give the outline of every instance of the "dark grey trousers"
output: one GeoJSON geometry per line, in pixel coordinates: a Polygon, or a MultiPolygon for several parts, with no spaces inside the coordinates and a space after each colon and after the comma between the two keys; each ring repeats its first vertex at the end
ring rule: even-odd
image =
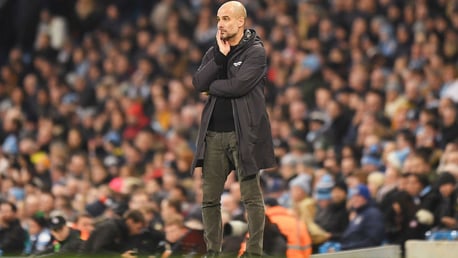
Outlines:
{"type": "Polygon", "coordinates": [[[242,171],[239,163],[236,137],[235,132],[213,132],[209,131],[206,137],[206,148],[203,166],[203,197],[202,210],[204,229],[204,237],[209,251],[221,252],[223,235],[220,202],[224,187],[225,182],[230,171],[232,163],[236,170],[240,184],[241,198],[247,212],[248,227],[249,239],[247,240],[246,251],[253,254],[262,254],[265,217],[263,198],[259,181],[259,173],[251,177],[241,177],[242,171]]]}

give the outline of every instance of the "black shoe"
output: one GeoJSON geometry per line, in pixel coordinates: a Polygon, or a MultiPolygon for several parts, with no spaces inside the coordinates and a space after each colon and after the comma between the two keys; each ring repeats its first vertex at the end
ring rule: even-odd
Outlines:
{"type": "Polygon", "coordinates": [[[211,250],[207,252],[207,254],[203,257],[206,258],[214,258],[219,257],[219,253],[211,250]]]}

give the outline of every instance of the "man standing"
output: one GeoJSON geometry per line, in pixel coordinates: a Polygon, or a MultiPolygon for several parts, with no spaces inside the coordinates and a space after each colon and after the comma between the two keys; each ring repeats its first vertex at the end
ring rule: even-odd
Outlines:
{"type": "Polygon", "coordinates": [[[264,212],[263,199],[259,182],[259,170],[275,166],[272,138],[268,116],[266,110],[263,89],[265,83],[266,55],[262,42],[254,30],[245,28],[247,14],[243,5],[236,1],[228,1],[220,7],[217,14],[217,27],[216,44],[207,51],[198,70],[193,78],[193,84],[198,91],[205,93],[209,96],[203,111],[201,125],[197,141],[197,148],[192,167],[202,167],[203,177],[203,197],[202,208],[205,239],[209,256],[217,256],[221,251],[223,230],[222,230],[220,200],[226,178],[231,171],[235,169],[240,184],[242,200],[246,208],[249,232],[245,256],[252,256],[261,255],[263,247],[264,212]]]}

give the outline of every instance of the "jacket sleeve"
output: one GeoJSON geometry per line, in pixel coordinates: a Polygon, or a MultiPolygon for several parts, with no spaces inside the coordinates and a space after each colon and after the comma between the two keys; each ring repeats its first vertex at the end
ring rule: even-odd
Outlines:
{"type": "Polygon", "coordinates": [[[25,245],[26,235],[26,233],[19,225],[12,230],[1,240],[0,244],[0,248],[4,253],[22,251],[25,245]]]}
{"type": "Polygon", "coordinates": [[[264,48],[261,46],[254,46],[249,49],[245,59],[240,66],[235,75],[228,79],[216,80],[212,82],[209,88],[209,94],[217,97],[236,98],[244,96],[254,89],[258,84],[258,82],[264,78],[266,65],[266,56],[264,48]]]}
{"type": "Polygon", "coordinates": [[[306,225],[311,237],[314,244],[317,244],[325,242],[329,237],[329,233],[327,232],[317,224],[314,220],[316,212],[315,206],[315,202],[310,200],[311,201],[303,201],[300,205],[300,217],[301,221],[305,222],[306,225]]]}
{"type": "Polygon", "coordinates": [[[68,243],[61,248],[60,253],[65,254],[77,254],[82,252],[84,250],[82,250],[84,243],[85,242],[78,237],[75,237],[68,243]]]}
{"type": "Polygon", "coordinates": [[[197,91],[201,92],[205,92],[209,91],[210,84],[216,80],[218,72],[220,66],[215,63],[214,56],[214,47],[211,47],[205,54],[203,58],[202,62],[200,66],[196,72],[193,77],[193,84],[197,91]]]}
{"type": "Polygon", "coordinates": [[[85,252],[94,254],[95,253],[113,253],[113,248],[117,248],[116,246],[112,246],[112,239],[117,235],[117,231],[114,227],[114,225],[108,224],[107,224],[97,232],[93,232],[90,237],[85,244],[92,247],[88,248],[84,248],[85,252]]]}

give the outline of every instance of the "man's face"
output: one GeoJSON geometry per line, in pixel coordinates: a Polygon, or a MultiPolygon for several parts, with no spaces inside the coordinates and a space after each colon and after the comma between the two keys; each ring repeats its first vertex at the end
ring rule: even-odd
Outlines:
{"type": "Polygon", "coordinates": [[[406,181],[406,191],[412,196],[417,196],[421,191],[423,187],[416,177],[411,175],[411,176],[408,177],[406,181]]]}
{"type": "Polygon", "coordinates": [[[144,224],[141,222],[136,222],[130,219],[129,218],[126,222],[127,225],[129,230],[129,234],[132,235],[136,235],[140,234],[143,228],[144,228],[144,224]]]}
{"type": "Polygon", "coordinates": [[[164,231],[165,229],[165,234],[166,240],[170,242],[170,243],[174,243],[180,239],[183,235],[183,231],[178,225],[174,224],[170,225],[165,226],[164,231]]]}
{"type": "Polygon", "coordinates": [[[58,229],[51,230],[51,233],[52,235],[56,240],[61,242],[68,238],[69,233],[70,235],[70,230],[68,226],[63,226],[62,228],[58,229]]]}
{"type": "Polygon", "coordinates": [[[350,206],[353,208],[357,209],[363,206],[367,203],[366,199],[362,196],[358,194],[354,194],[350,199],[350,206]]]}
{"type": "Polygon", "coordinates": [[[92,218],[86,217],[82,217],[78,220],[77,227],[81,230],[89,232],[92,232],[94,228],[94,222],[92,218]]]}
{"type": "Polygon", "coordinates": [[[6,223],[8,223],[15,219],[15,214],[12,209],[10,205],[6,204],[1,204],[0,207],[0,220],[6,223]]]}
{"type": "Polygon", "coordinates": [[[217,17],[217,29],[220,30],[222,39],[227,41],[228,40],[235,37],[243,27],[243,18],[238,16],[234,11],[234,8],[230,6],[224,5],[218,10],[217,17]]]}

